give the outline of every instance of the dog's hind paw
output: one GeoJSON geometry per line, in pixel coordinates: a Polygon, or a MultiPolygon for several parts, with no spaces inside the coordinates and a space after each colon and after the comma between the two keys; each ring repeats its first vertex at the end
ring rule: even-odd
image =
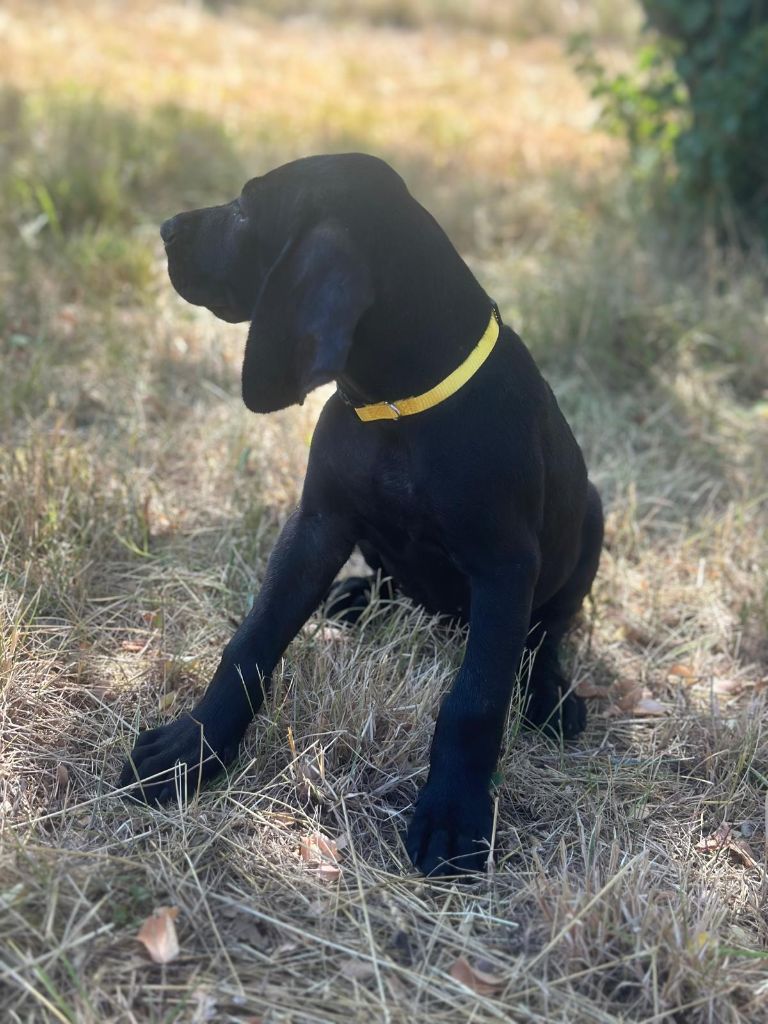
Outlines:
{"type": "Polygon", "coordinates": [[[331,587],[325,600],[325,610],[328,617],[336,621],[353,625],[359,621],[369,604],[372,596],[374,576],[355,576],[335,581],[331,587]]]}
{"type": "Polygon", "coordinates": [[[557,682],[538,683],[535,687],[532,680],[529,699],[523,715],[523,726],[539,729],[555,740],[571,740],[583,732],[587,722],[586,702],[574,692],[566,689],[567,685],[564,681],[562,686],[557,682]]]}

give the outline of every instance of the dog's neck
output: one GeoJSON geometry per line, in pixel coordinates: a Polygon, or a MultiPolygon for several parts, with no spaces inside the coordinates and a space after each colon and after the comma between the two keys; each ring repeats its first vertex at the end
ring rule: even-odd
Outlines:
{"type": "Polygon", "coordinates": [[[395,292],[398,301],[378,300],[362,318],[355,333],[355,340],[344,370],[337,380],[342,397],[354,405],[395,401],[423,393],[438,384],[458,367],[474,349],[486,328],[493,304],[463,263],[463,273],[459,289],[446,280],[418,285],[395,292]]]}

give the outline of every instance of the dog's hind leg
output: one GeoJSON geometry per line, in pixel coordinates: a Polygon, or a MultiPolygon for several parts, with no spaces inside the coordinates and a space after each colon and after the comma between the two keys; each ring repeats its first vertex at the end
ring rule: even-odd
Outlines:
{"type": "Polygon", "coordinates": [[[385,600],[390,601],[394,598],[396,591],[392,580],[388,578],[382,579],[379,574],[374,573],[364,576],[351,576],[335,581],[332,585],[325,599],[325,613],[331,619],[348,624],[356,624],[362,617],[372,600],[375,594],[385,600]]]}
{"type": "Polygon", "coordinates": [[[597,490],[590,483],[586,510],[582,531],[582,546],[578,562],[572,574],[562,588],[534,613],[526,648],[533,656],[533,663],[527,685],[522,723],[530,727],[541,728],[554,737],[573,738],[583,731],[586,725],[586,707],[583,699],[569,691],[569,683],[564,676],[560,663],[560,644],[591,588],[598,566],[603,538],[603,517],[601,501],[597,490]]]}

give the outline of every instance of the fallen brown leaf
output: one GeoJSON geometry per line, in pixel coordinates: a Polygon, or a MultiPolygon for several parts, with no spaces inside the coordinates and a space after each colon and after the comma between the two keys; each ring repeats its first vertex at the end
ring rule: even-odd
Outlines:
{"type": "Polygon", "coordinates": [[[143,652],[146,646],[146,643],[142,641],[132,640],[123,640],[120,646],[124,651],[135,652],[143,652]]]}
{"type": "Polygon", "coordinates": [[[158,700],[158,710],[162,712],[170,709],[176,701],[178,695],[174,692],[170,691],[160,696],[158,700]]]}
{"type": "Polygon", "coordinates": [[[338,865],[339,855],[337,842],[318,833],[312,833],[303,837],[300,841],[299,854],[302,860],[309,866],[313,868],[318,877],[325,881],[337,881],[341,874],[341,869],[338,865]]]}
{"type": "Polygon", "coordinates": [[[750,844],[745,838],[734,836],[728,846],[730,850],[748,869],[757,869],[761,868],[760,863],[754,857],[750,844]]]}
{"type": "Polygon", "coordinates": [[[727,846],[732,830],[731,825],[727,822],[723,822],[715,831],[708,836],[703,838],[696,844],[695,849],[709,852],[721,849],[727,846]]]}
{"type": "Polygon", "coordinates": [[[622,711],[630,711],[643,696],[643,687],[638,681],[622,679],[616,682],[611,689],[611,698],[614,704],[618,706],[622,711]]]}
{"type": "Polygon", "coordinates": [[[584,680],[575,686],[575,691],[577,695],[583,698],[594,699],[610,699],[610,692],[608,688],[600,686],[588,680],[584,680]]]}
{"type": "Polygon", "coordinates": [[[480,995],[489,996],[498,994],[504,988],[505,982],[504,978],[493,972],[493,965],[484,960],[477,960],[473,967],[465,957],[461,956],[452,965],[449,973],[453,978],[471,989],[480,995]]]}
{"type": "Polygon", "coordinates": [[[723,822],[712,834],[703,838],[695,845],[695,849],[702,852],[715,852],[721,850],[727,850],[731,853],[745,866],[751,869],[760,868],[759,862],[755,859],[750,846],[746,839],[735,834],[731,825],[727,822],[723,822]]]}
{"type": "Polygon", "coordinates": [[[737,680],[725,678],[715,678],[712,684],[712,691],[719,695],[736,695],[742,692],[744,688],[744,684],[741,680],[737,680]]]}
{"type": "Polygon", "coordinates": [[[146,948],[152,960],[156,963],[163,964],[171,962],[178,956],[180,951],[175,924],[180,910],[176,907],[160,907],[143,924],[136,937],[146,948]]]}
{"type": "Polygon", "coordinates": [[[301,858],[307,863],[327,862],[336,862],[339,858],[338,849],[336,841],[317,832],[301,837],[299,850],[301,858]]]}
{"type": "Polygon", "coordinates": [[[57,791],[65,790],[69,784],[70,777],[68,768],[63,764],[58,764],[56,771],[56,787],[57,791]]]}
{"type": "Polygon", "coordinates": [[[678,677],[687,680],[692,680],[696,678],[696,674],[690,666],[683,664],[675,664],[667,670],[667,675],[678,677]]]}

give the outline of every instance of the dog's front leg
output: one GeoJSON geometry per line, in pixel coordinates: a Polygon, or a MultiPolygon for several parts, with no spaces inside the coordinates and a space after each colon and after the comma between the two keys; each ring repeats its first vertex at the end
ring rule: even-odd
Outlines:
{"type": "Polygon", "coordinates": [[[527,555],[492,570],[471,575],[470,635],[464,661],[453,686],[440,707],[431,749],[429,777],[419,796],[406,841],[408,853],[415,866],[426,874],[459,874],[482,869],[487,858],[492,824],[491,779],[497,762],[508,708],[528,629],[538,559],[527,555]]]}
{"type": "Polygon", "coordinates": [[[177,793],[176,772],[181,771],[183,795],[192,793],[234,759],[245,729],[262,703],[269,676],[286,647],[322,599],[355,543],[348,519],[324,513],[309,514],[299,509],[288,519],[268,563],[264,584],[250,612],[225,648],[219,665],[203,697],[193,710],[176,721],[141,734],[120,776],[121,787],[137,781],[141,784],[131,791],[131,795],[150,802],[172,799],[177,793]]]}

